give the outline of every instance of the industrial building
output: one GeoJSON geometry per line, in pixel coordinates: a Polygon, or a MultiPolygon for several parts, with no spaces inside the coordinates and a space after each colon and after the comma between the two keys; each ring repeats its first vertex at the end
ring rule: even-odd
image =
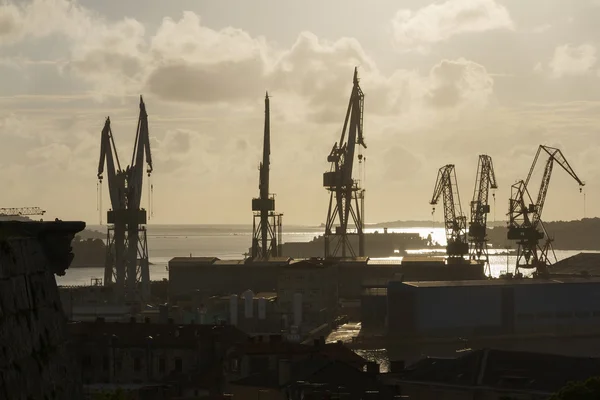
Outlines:
{"type": "MultiPolygon", "coordinates": [[[[255,292],[271,292],[276,290],[279,274],[289,266],[302,261],[284,257],[265,260],[221,260],[215,257],[175,257],[169,261],[168,267],[169,273],[169,301],[174,302],[190,300],[196,294],[207,298],[214,295],[225,295],[242,292],[249,289],[255,292]]],[[[365,281],[378,280],[386,283],[396,275],[401,274],[405,280],[415,281],[436,280],[467,280],[484,278],[483,264],[466,261],[460,264],[446,264],[442,258],[417,256],[407,256],[401,259],[370,259],[366,257],[331,261],[338,265],[336,281],[340,298],[359,300],[365,281]]]]}
{"type": "Polygon", "coordinates": [[[387,290],[387,326],[389,336],[434,338],[437,337],[466,337],[507,336],[541,334],[600,334],[600,279],[568,278],[564,279],[533,279],[411,282],[390,281],[387,290]]]}
{"type": "Polygon", "coordinates": [[[338,295],[337,270],[337,264],[320,260],[305,260],[292,263],[280,269],[277,286],[277,292],[279,307],[282,317],[292,325],[297,327],[306,326],[310,329],[329,322],[337,316],[338,295]]]}

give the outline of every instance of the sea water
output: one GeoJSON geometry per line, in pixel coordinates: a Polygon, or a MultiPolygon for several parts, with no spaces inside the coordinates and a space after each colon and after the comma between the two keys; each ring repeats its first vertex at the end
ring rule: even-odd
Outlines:
{"type": "MultiPolygon", "coordinates": [[[[216,257],[220,259],[243,259],[251,247],[252,227],[248,225],[147,225],[147,232],[151,280],[157,280],[168,279],[167,265],[169,260],[174,257],[216,257]]],[[[57,284],[62,285],[90,285],[92,278],[103,278],[103,268],[71,268],[66,271],[65,276],[57,277],[57,284]]],[[[323,233],[324,228],[320,227],[300,226],[284,226],[283,242],[306,242],[323,233]]],[[[497,276],[508,271],[514,273],[515,255],[506,255],[506,249],[490,249],[490,262],[492,275],[497,276]]],[[[444,228],[420,227],[388,228],[388,233],[397,232],[418,233],[425,238],[430,234],[433,241],[445,245],[446,241],[444,228]]],[[[561,250],[555,252],[558,260],[565,259],[582,251],[561,250]]],[[[106,234],[106,226],[91,226],[87,228],[106,234]]],[[[408,252],[412,254],[424,254],[432,250],[422,249],[408,252]]],[[[383,234],[383,228],[368,228],[364,231],[368,233],[377,231],[383,234]]],[[[439,249],[436,254],[442,255],[439,249]]]]}

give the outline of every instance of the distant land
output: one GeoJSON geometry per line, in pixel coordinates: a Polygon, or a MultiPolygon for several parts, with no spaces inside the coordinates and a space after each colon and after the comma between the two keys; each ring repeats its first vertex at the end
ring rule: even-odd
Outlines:
{"type": "MultiPolygon", "coordinates": [[[[569,221],[555,221],[543,222],[549,236],[554,239],[553,246],[555,250],[600,250],[600,218],[595,217],[569,221]]],[[[488,222],[488,233],[489,243],[495,248],[516,248],[515,241],[507,241],[507,221],[497,221],[495,222],[488,222]]],[[[444,228],[443,221],[399,221],[394,221],[371,224],[366,225],[370,228],[381,228],[385,227],[392,228],[427,227],[444,228]]]]}
{"type": "MultiPolygon", "coordinates": [[[[555,250],[600,250],[600,218],[584,218],[586,219],[571,221],[565,221],[543,222],[549,236],[554,239],[553,246],[555,250]]],[[[508,245],[512,248],[516,248],[515,243],[506,239],[507,233],[507,227],[501,226],[488,230],[489,243],[498,248],[504,248],[508,245]]]]}
{"type": "MultiPolygon", "coordinates": [[[[444,221],[434,221],[430,220],[426,221],[420,220],[410,220],[406,221],[402,220],[398,220],[396,221],[373,223],[367,223],[366,226],[368,228],[381,228],[385,227],[392,228],[400,228],[423,227],[429,227],[444,228],[444,221]]],[[[488,221],[488,227],[493,227],[497,226],[502,227],[506,226],[507,221],[498,221],[492,222],[488,221]]],[[[323,224],[320,226],[324,226],[323,224]]]]}

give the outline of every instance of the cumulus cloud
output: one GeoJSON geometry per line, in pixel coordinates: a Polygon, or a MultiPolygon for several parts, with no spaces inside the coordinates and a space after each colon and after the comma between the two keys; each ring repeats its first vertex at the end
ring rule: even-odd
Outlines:
{"type": "Polygon", "coordinates": [[[88,33],[91,26],[93,15],[88,11],[80,6],[76,1],[60,0],[34,0],[30,2],[4,2],[0,6],[0,44],[12,44],[24,39],[39,38],[58,33],[73,37],[80,37],[88,33]]]}
{"type": "Polygon", "coordinates": [[[557,78],[568,76],[573,76],[582,75],[588,73],[596,63],[597,59],[595,46],[588,44],[583,44],[576,46],[569,44],[566,44],[556,47],[553,57],[548,65],[552,77],[557,78]]]}
{"type": "MultiPolygon", "coordinates": [[[[179,19],[165,18],[155,32],[148,32],[143,24],[131,17],[109,23],[73,3],[64,1],[60,8],[75,28],[56,28],[55,33],[64,33],[71,43],[70,61],[60,64],[60,70],[73,75],[90,85],[97,96],[151,93],[166,101],[212,105],[216,103],[252,103],[264,89],[272,90],[295,113],[286,117],[314,120],[321,123],[337,122],[348,94],[353,67],[359,66],[361,82],[369,89],[371,114],[392,116],[400,115],[417,121],[428,108],[455,110],[466,104],[484,105],[492,92],[491,78],[483,67],[466,60],[446,60],[424,75],[417,71],[397,70],[388,75],[383,74],[355,38],[343,38],[333,41],[324,40],[309,32],[302,32],[290,48],[278,48],[261,37],[253,37],[245,31],[231,27],[215,30],[203,25],[199,15],[185,11],[179,19]],[[81,27],[87,27],[86,35],[73,35],[81,27]]],[[[19,15],[22,20],[28,20],[27,10],[36,15],[48,5],[62,0],[36,0],[19,15]]],[[[478,8],[470,8],[459,2],[464,11],[452,16],[462,21],[471,21],[466,16],[473,12],[483,12],[478,8]]],[[[479,21],[473,26],[483,26],[479,21]]]]}
{"type": "MultiPolygon", "coordinates": [[[[29,99],[26,103],[39,102],[23,120],[16,121],[9,113],[2,124],[13,132],[32,132],[21,159],[49,182],[53,174],[67,176],[92,191],[89,199],[92,209],[99,136],[105,116],[110,114],[122,163],[129,160],[137,116],[137,95],[143,92],[150,116],[152,147],[155,167],[154,182],[158,205],[161,192],[166,205],[175,191],[194,208],[198,194],[217,186],[221,188],[210,201],[225,210],[244,210],[245,199],[239,193],[255,192],[262,131],[262,97],[266,88],[272,96],[273,186],[280,194],[282,208],[297,201],[296,187],[302,185],[315,205],[326,194],[319,183],[321,173],[327,168],[326,155],[339,135],[352,82],[352,71],[357,65],[365,96],[365,134],[373,155],[371,182],[384,190],[387,178],[406,185],[420,179],[411,175],[428,167],[428,158],[446,154],[446,148],[429,150],[444,140],[457,143],[456,136],[465,129],[459,122],[484,110],[494,96],[494,80],[483,65],[463,58],[451,58],[413,69],[381,70],[357,39],[341,37],[336,40],[325,40],[309,32],[301,32],[291,46],[282,47],[233,27],[209,29],[197,14],[188,11],[175,18],[165,18],[155,30],[132,17],[110,22],[69,1],[70,7],[61,8],[70,19],[63,19],[64,23],[86,28],[86,34],[72,34],[81,28],[55,27],[51,34],[62,35],[69,45],[60,66],[63,77],[82,84],[85,89],[104,98],[101,106],[91,102],[84,107],[76,97],[63,106],[54,101],[50,112],[42,116],[42,99],[29,99]],[[39,135],[39,126],[44,126],[44,135],[39,135]],[[53,157],[60,157],[62,161],[53,163],[53,157]]],[[[35,37],[22,32],[13,35],[10,43],[35,37]]],[[[227,218],[237,218],[246,211],[227,211],[227,218]]],[[[19,6],[19,17],[25,21],[27,7],[19,6]]],[[[167,222],[181,210],[172,210],[164,217],[167,222]]],[[[67,207],[56,207],[62,212],[73,212],[67,207]]],[[[31,5],[51,3],[36,0],[31,5]]],[[[456,154],[465,152],[462,143],[456,154]]],[[[215,214],[209,218],[226,218],[215,214]]]]}
{"type": "Polygon", "coordinates": [[[433,68],[431,72],[432,83],[432,87],[427,96],[429,103],[438,108],[443,108],[460,106],[467,107],[481,108],[485,107],[493,91],[493,79],[482,65],[461,58],[455,61],[444,60],[433,68]]]}
{"type": "Polygon", "coordinates": [[[401,49],[413,49],[426,50],[430,45],[447,40],[454,36],[465,33],[483,32],[500,29],[514,29],[514,24],[507,9],[502,5],[493,0],[448,0],[441,3],[434,3],[414,11],[403,9],[398,11],[392,21],[395,40],[401,49]]]}

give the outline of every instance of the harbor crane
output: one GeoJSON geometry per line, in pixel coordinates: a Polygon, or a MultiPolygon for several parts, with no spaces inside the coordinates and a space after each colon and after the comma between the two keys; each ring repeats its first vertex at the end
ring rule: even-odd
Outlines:
{"type": "Polygon", "coordinates": [[[526,180],[520,180],[511,186],[511,197],[509,201],[509,221],[507,239],[517,241],[518,246],[515,273],[518,274],[520,269],[535,269],[535,274],[539,276],[546,275],[550,262],[548,258],[550,253],[554,254],[550,239],[546,231],[541,218],[548,190],[554,164],[556,163],[564,169],[580,186],[580,191],[585,184],[578,177],[564,156],[560,149],[547,146],[540,144],[526,180]],[[548,156],[545,166],[536,202],[534,203],[528,191],[528,187],[537,162],[542,153],[548,156]],[[545,244],[540,244],[540,240],[546,238],[545,244]]]}
{"type": "Polygon", "coordinates": [[[327,159],[331,164],[330,171],[323,173],[323,185],[330,193],[330,197],[324,237],[324,254],[326,258],[365,256],[363,225],[364,203],[364,190],[360,186],[359,180],[353,179],[353,170],[356,146],[359,145],[358,159],[360,164],[363,158],[359,147],[367,147],[364,141],[363,134],[364,95],[359,85],[358,72],[355,67],[353,79],[353,86],[339,142],[335,143],[327,159]],[[358,255],[353,247],[350,240],[351,236],[358,236],[358,255]],[[348,230],[350,222],[353,226],[352,232],[348,230]]]}
{"type": "Polygon", "coordinates": [[[270,144],[270,111],[269,96],[266,92],[265,99],[264,140],[263,147],[263,159],[259,166],[259,198],[252,199],[252,209],[254,213],[253,226],[253,234],[251,255],[253,259],[265,259],[282,255],[280,250],[282,234],[282,214],[275,213],[275,200],[274,195],[269,194],[270,144]]]}
{"type": "MultiPolygon", "coordinates": [[[[445,231],[447,241],[446,252],[449,258],[453,260],[463,259],[468,252],[469,248],[467,240],[466,227],[466,218],[462,212],[456,177],[455,168],[454,164],[448,164],[439,169],[437,178],[432,198],[430,204],[434,206],[438,203],[440,196],[443,196],[444,216],[445,231]]],[[[436,207],[433,207],[434,212],[436,207]]]]}
{"type": "Polygon", "coordinates": [[[490,207],[488,203],[489,193],[490,189],[498,189],[491,156],[485,155],[480,155],[478,165],[473,197],[470,206],[470,220],[468,233],[468,237],[470,244],[470,259],[484,263],[487,275],[491,276],[491,271],[487,246],[487,215],[490,211],[490,207]]]}
{"type": "Polygon", "coordinates": [[[111,127],[111,120],[107,117],[101,136],[101,150],[97,178],[102,183],[105,163],[107,171],[109,192],[112,208],[107,213],[108,230],[107,235],[107,250],[104,279],[104,285],[116,285],[117,291],[123,300],[135,302],[149,298],[150,281],[147,239],[146,231],[147,215],[146,210],[140,207],[144,169],[144,157],[146,157],[147,168],[146,173],[150,176],[153,169],[150,148],[148,125],[148,117],[142,96],[140,96],[140,110],[131,164],[122,170],[120,164],[111,127]]]}

